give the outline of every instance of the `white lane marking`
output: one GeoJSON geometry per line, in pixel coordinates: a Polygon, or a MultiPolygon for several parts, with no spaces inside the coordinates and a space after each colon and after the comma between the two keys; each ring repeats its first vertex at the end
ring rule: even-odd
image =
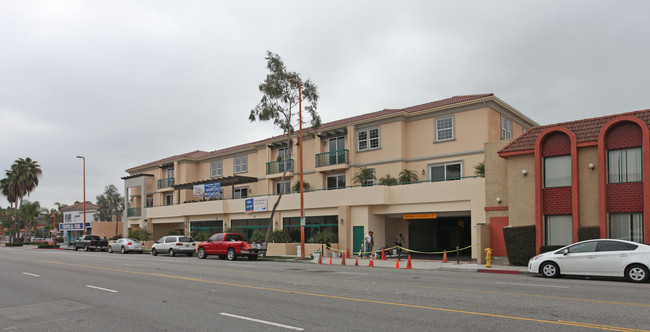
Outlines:
{"type": "Polygon", "coordinates": [[[99,287],[90,285],[86,285],[86,287],[94,289],[96,289],[109,292],[116,293],[119,291],[115,290],[99,287]]]}
{"type": "Polygon", "coordinates": [[[499,282],[494,282],[497,284],[516,285],[522,286],[541,287],[561,288],[571,288],[567,286],[548,285],[544,285],[528,284],[517,283],[499,282]]]}
{"type": "Polygon", "coordinates": [[[40,275],[30,273],[24,272],[22,273],[25,275],[27,275],[35,277],[40,277],[40,275]]]}
{"type": "Polygon", "coordinates": [[[300,331],[304,330],[303,328],[295,327],[287,325],[271,322],[252,318],[225,313],[220,313],[220,315],[251,321],[283,328],[288,329],[300,331]]]}

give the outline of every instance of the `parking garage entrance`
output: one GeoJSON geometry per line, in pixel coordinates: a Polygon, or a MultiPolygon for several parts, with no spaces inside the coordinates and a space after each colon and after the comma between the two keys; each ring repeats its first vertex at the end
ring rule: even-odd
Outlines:
{"type": "MultiPolygon", "coordinates": [[[[439,217],[434,214],[421,214],[419,215],[405,215],[404,218],[408,223],[408,240],[407,247],[412,250],[425,253],[438,252],[445,250],[449,252],[456,249],[457,247],[462,249],[471,245],[471,217],[439,217]]],[[[430,255],[432,254],[422,254],[412,253],[420,258],[442,259],[442,254],[430,255]]],[[[471,250],[467,249],[460,252],[460,256],[464,259],[471,258],[471,250]]],[[[452,256],[448,257],[451,261],[452,256]]],[[[453,258],[456,255],[454,251],[453,258]]]]}

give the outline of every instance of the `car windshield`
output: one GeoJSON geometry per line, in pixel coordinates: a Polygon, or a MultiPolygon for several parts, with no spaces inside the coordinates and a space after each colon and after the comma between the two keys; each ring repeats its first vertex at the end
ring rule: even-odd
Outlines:
{"type": "Polygon", "coordinates": [[[189,237],[188,237],[183,236],[179,237],[179,242],[195,242],[193,238],[189,237]]]}

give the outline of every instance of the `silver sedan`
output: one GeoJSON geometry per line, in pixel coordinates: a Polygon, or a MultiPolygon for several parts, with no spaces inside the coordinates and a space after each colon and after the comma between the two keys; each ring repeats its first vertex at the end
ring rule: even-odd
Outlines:
{"type": "Polygon", "coordinates": [[[108,252],[111,253],[118,251],[124,254],[130,252],[134,252],[143,253],[145,247],[143,243],[138,240],[127,238],[120,238],[113,243],[109,244],[108,248],[108,252]]]}

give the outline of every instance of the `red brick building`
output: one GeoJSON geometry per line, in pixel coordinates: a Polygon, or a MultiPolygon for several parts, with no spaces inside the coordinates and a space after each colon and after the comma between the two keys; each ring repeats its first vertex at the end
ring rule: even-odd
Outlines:
{"type": "Polygon", "coordinates": [[[508,226],[536,225],[536,248],[546,245],[563,245],[578,241],[578,229],[584,226],[598,226],[601,238],[617,238],[650,244],[650,135],[650,110],[640,111],[537,127],[531,129],[512,141],[486,144],[486,223],[490,225],[491,245],[495,250],[495,255],[505,255],[501,227],[508,226]]]}

